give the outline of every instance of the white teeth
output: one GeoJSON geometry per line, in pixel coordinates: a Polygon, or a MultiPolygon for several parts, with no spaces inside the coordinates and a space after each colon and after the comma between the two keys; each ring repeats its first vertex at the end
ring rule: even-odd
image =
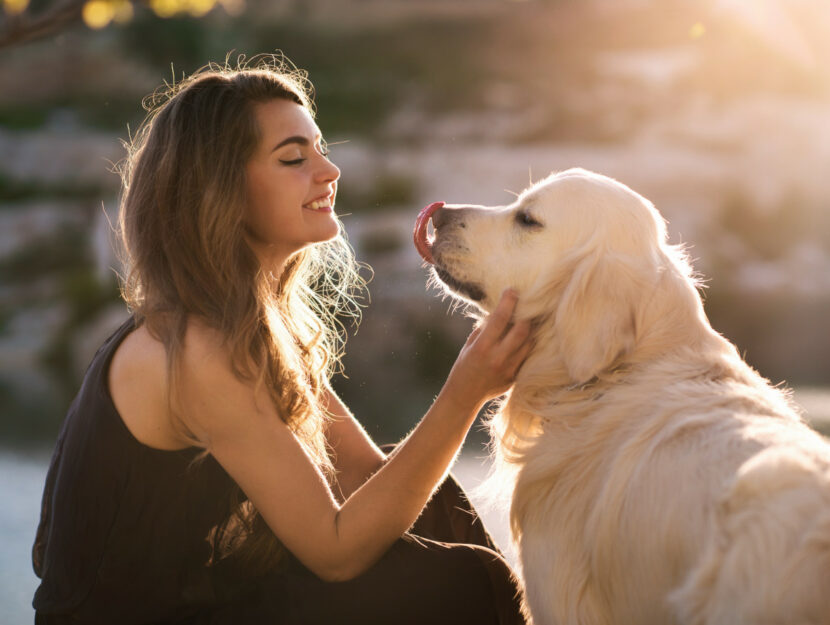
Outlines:
{"type": "Polygon", "coordinates": [[[324,207],[330,207],[330,204],[328,200],[320,200],[322,201],[317,201],[311,202],[308,206],[313,209],[317,210],[324,207]]]}

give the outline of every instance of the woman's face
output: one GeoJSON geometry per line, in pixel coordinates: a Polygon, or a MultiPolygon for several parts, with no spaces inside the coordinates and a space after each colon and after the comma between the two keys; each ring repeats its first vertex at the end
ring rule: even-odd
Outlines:
{"type": "Polygon", "coordinates": [[[260,143],[246,166],[247,204],[245,217],[250,243],[261,261],[275,266],[282,266],[292,254],[311,244],[332,239],[338,234],[338,225],[333,212],[334,199],[340,171],[325,155],[320,130],[305,108],[289,100],[276,99],[256,105],[254,109],[261,133],[260,143]]]}

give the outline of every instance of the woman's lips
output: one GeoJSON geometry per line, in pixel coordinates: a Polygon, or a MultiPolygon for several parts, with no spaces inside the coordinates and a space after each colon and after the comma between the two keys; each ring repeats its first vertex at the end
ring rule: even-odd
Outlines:
{"type": "Polygon", "coordinates": [[[311,211],[325,213],[329,213],[333,212],[333,208],[331,206],[327,205],[315,207],[309,206],[304,206],[304,208],[311,211]]]}
{"type": "Polygon", "coordinates": [[[325,212],[331,212],[333,207],[333,194],[326,194],[328,195],[323,195],[303,205],[303,208],[316,211],[325,212]]]}
{"type": "Polygon", "coordinates": [[[435,212],[444,206],[444,202],[434,202],[423,208],[420,212],[416,220],[413,236],[415,247],[423,259],[429,264],[433,264],[433,260],[431,252],[432,248],[432,240],[428,239],[427,230],[430,219],[435,212]]]}

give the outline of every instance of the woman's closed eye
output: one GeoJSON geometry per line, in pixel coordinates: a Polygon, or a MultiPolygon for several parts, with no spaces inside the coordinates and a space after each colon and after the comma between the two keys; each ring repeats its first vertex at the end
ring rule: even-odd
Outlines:
{"type": "MultiPolygon", "coordinates": [[[[292,159],[280,159],[280,162],[285,165],[292,166],[296,166],[300,165],[305,162],[307,158],[302,156],[292,159]]],[[[331,151],[324,146],[319,146],[318,152],[324,157],[328,158],[331,151]]]]}
{"type": "Polygon", "coordinates": [[[300,165],[306,161],[307,159],[303,157],[299,157],[299,158],[287,160],[280,159],[280,162],[285,165],[294,166],[300,165]]]}

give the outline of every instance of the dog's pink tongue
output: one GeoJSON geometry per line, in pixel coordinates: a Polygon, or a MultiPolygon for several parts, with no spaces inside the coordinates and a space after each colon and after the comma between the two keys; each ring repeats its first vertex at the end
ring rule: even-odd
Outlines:
{"type": "Polygon", "coordinates": [[[433,260],[431,252],[432,248],[432,240],[428,239],[427,230],[428,224],[433,214],[442,207],[444,206],[444,202],[435,202],[423,208],[420,212],[416,220],[413,236],[416,249],[424,260],[429,264],[433,264],[433,260]]]}

